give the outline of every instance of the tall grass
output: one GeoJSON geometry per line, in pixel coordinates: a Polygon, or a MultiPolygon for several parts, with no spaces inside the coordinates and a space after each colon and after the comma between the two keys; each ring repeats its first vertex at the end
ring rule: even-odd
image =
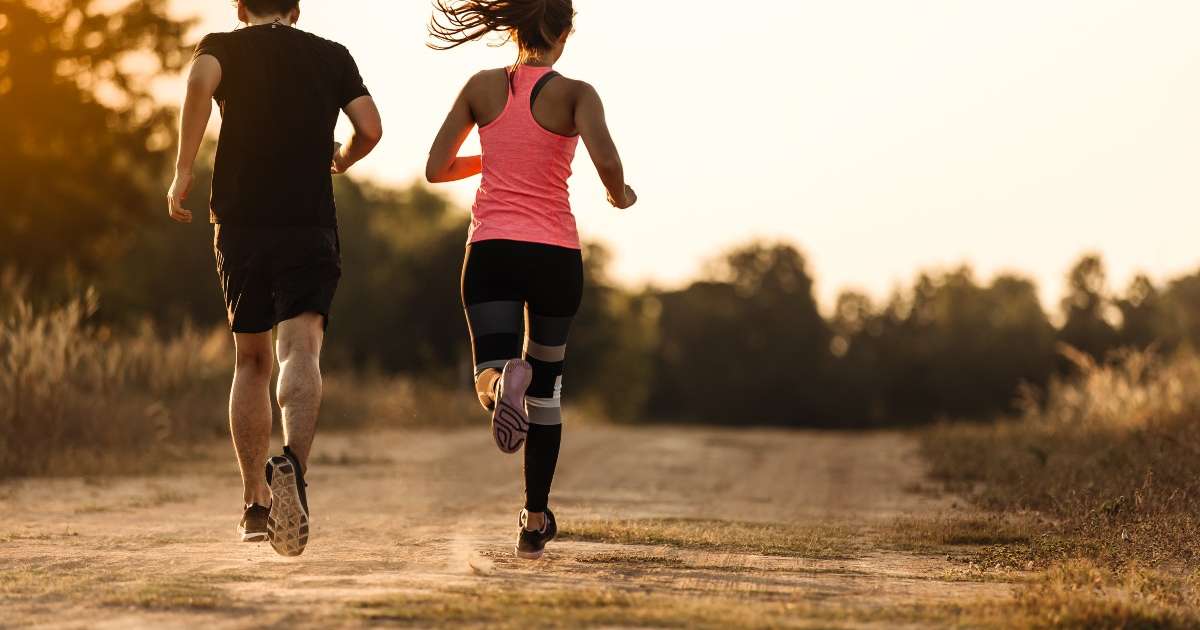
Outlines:
{"type": "Polygon", "coordinates": [[[38,308],[17,289],[10,288],[0,302],[0,476],[70,472],[114,465],[131,460],[130,453],[153,458],[159,445],[212,437],[224,430],[223,402],[227,381],[228,334],[203,333],[187,326],[174,336],[162,336],[149,325],[123,335],[91,323],[100,302],[92,290],[56,306],[38,308]]]}
{"type": "Polygon", "coordinates": [[[995,548],[996,562],[1047,570],[1042,579],[1027,589],[1024,600],[1062,612],[1063,616],[1043,619],[1047,624],[1080,627],[1192,627],[1200,622],[1200,469],[1200,357],[1188,352],[1165,358],[1150,352],[1126,352],[1101,365],[1069,349],[1064,352],[1078,365],[1078,376],[1053,382],[1042,400],[1027,395],[1021,416],[987,426],[947,425],[926,433],[924,451],[936,475],[986,508],[1023,515],[1035,523],[1035,535],[1027,542],[995,548]],[[1096,595],[1102,583],[1126,594],[1127,604],[1096,595]]]}
{"type": "MultiPolygon", "coordinates": [[[[132,331],[116,331],[94,323],[99,304],[97,292],[89,290],[56,306],[40,306],[27,299],[17,283],[0,278],[0,476],[126,472],[138,472],[154,468],[166,455],[228,435],[226,404],[233,363],[232,337],[223,327],[205,332],[186,325],[173,334],[165,334],[147,323],[132,331]]],[[[325,396],[320,423],[322,430],[459,425],[469,421],[481,422],[482,415],[471,391],[380,375],[337,372],[325,376],[325,396]]]]}
{"type": "Polygon", "coordinates": [[[1066,531],[1084,535],[1101,559],[1118,565],[1134,559],[1155,562],[1171,559],[1200,562],[1200,358],[1189,352],[1165,359],[1150,352],[1127,352],[1108,364],[1097,364],[1077,353],[1069,352],[1079,367],[1078,377],[1053,382],[1043,401],[1027,398],[1021,417],[986,427],[946,426],[930,434],[925,451],[933,463],[935,474],[962,487],[983,482],[976,498],[989,508],[1034,510],[1054,517],[1066,531]]]}

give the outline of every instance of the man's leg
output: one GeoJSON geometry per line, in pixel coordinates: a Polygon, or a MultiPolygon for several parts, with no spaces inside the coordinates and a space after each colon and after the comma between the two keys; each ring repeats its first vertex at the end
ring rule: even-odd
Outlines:
{"type": "Polygon", "coordinates": [[[324,334],[324,316],[316,313],[307,313],[280,323],[278,329],[277,350],[280,372],[277,395],[282,412],[284,437],[285,443],[296,456],[304,472],[307,468],[322,398],[322,379],[320,369],[320,357],[324,334]]]}
{"type": "Polygon", "coordinates": [[[271,502],[271,494],[264,475],[273,419],[270,396],[270,382],[274,363],[272,353],[270,332],[253,334],[235,333],[236,359],[229,408],[231,432],[240,467],[244,488],[244,501],[246,505],[255,504],[267,507],[271,502]]]}

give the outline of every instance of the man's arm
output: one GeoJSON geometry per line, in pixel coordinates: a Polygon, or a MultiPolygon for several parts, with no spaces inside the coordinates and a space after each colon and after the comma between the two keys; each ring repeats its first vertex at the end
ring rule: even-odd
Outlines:
{"type": "Polygon", "coordinates": [[[356,163],[371,153],[383,138],[383,128],[380,113],[372,97],[366,94],[350,102],[343,110],[351,121],[354,130],[350,139],[336,151],[331,169],[334,174],[344,173],[356,163]]]}
{"type": "Polygon", "coordinates": [[[188,223],[192,222],[192,213],[181,206],[189,194],[193,179],[193,167],[206,131],[211,114],[213,97],[220,83],[222,74],[220,63],[212,55],[200,55],[193,63],[187,81],[187,86],[180,119],[179,144],[175,176],[168,194],[169,213],[171,218],[177,222],[188,223]]]}

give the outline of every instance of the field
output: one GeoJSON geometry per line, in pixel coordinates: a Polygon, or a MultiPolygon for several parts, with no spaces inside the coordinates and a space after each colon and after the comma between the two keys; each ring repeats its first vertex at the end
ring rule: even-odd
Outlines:
{"type": "MultiPolygon", "coordinates": [[[[887,627],[988,622],[1027,577],[1017,570],[984,568],[973,560],[995,540],[997,523],[928,488],[914,439],[891,433],[857,435],[752,430],[580,427],[569,432],[556,489],[556,505],[565,534],[542,562],[518,561],[511,556],[520,497],[519,460],[496,453],[483,426],[470,429],[347,434],[319,438],[311,479],[314,539],[304,557],[280,559],[266,546],[234,542],[240,494],[236,470],[222,443],[193,459],[174,460],[155,476],[66,478],[12,481],[0,487],[0,600],[8,624],[62,627],[252,627],[283,622],[302,627],[435,624],[570,627],[580,625],[728,627],[887,627]]],[[[1022,531],[999,527],[1001,536],[1022,538],[1022,531]]]]}
{"type": "Polygon", "coordinates": [[[229,336],[188,329],[168,338],[149,328],[121,335],[85,323],[95,304],[84,298],[41,316],[19,301],[0,325],[0,393],[7,402],[0,425],[0,626],[27,627],[357,627],[381,625],[480,627],[801,627],[1200,628],[1200,367],[1197,357],[1129,353],[1100,365],[1075,352],[1076,374],[1024,399],[1022,414],[990,423],[952,423],[911,432],[846,432],[662,425],[620,426],[571,418],[553,499],[563,533],[542,562],[517,561],[511,554],[521,496],[520,459],[499,455],[469,394],[427,384],[345,371],[331,373],[310,478],[315,537],[304,557],[283,560],[266,546],[234,542],[242,493],[223,421],[229,336]]]}

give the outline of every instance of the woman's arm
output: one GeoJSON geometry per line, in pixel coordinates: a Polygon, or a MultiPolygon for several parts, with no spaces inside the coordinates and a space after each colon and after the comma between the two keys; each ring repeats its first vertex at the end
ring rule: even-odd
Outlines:
{"type": "Polygon", "coordinates": [[[582,91],[576,106],[575,123],[591,157],[599,175],[607,190],[609,202],[619,209],[625,209],[634,205],[638,197],[631,187],[626,184],[623,166],[620,156],[607,125],[603,104],[597,91],[590,84],[582,83],[582,91]]]}
{"type": "Polygon", "coordinates": [[[482,156],[458,157],[458,152],[476,124],[467,97],[468,84],[459,95],[448,115],[431,148],[426,167],[426,179],[431,183],[440,183],[461,180],[480,174],[482,170],[482,156]]]}

